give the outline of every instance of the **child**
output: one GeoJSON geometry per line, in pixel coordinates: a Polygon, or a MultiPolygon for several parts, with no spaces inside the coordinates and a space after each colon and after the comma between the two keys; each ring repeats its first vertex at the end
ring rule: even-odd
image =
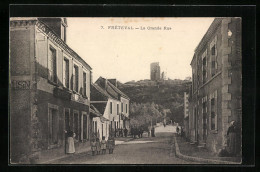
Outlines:
{"type": "Polygon", "coordinates": [[[113,150],[115,145],[115,141],[114,138],[110,137],[109,136],[108,144],[109,154],[113,154],[113,150]]]}
{"type": "Polygon", "coordinates": [[[104,136],[103,135],[101,142],[101,144],[102,154],[106,154],[106,141],[104,136]]]}
{"type": "Polygon", "coordinates": [[[91,144],[92,156],[94,156],[97,148],[96,141],[95,139],[92,139],[91,144]]]}
{"type": "Polygon", "coordinates": [[[101,150],[101,145],[98,137],[96,140],[96,143],[97,155],[99,155],[101,150]]]}

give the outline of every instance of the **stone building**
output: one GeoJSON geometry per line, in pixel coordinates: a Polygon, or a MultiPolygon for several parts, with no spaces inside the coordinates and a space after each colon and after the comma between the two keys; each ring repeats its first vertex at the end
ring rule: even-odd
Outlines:
{"type": "Polygon", "coordinates": [[[184,93],[184,107],[183,105],[184,111],[184,133],[186,138],[188,138],[189,134],[188,136],[189,131],[188,133],[189,129],[189,108],[188,110],[189,106],[189,102],[188,99],[189,95],[185,92],[184,93]]]}
{"type": "Polygon", "coordinates": [[[150,66],[150,79],[153,81],[159,81],[161,77],[160,69],[159,62],[153,62],[155,63],[151,63],[150,66]]]}
{"type": "MultiPolygon", "coordinates": [[[[242,60],[241,51],[241,18],[216,18],[213,22],[195,50],[193,58],[191,62],[192,72],[192,87],[189,99],[189,129],[191,142],[203,147],[204,146],[216,153],[227,144],[226,136],[229,123],[233,120],[235,121],[240,133],[237,134],[237,147],[241,152],[242,108],[241,100],[242,84],[242,69],[241,64],[242,60]]],[[[242,153],[238,151],[237,153],[242,153]]]]}
{"type": "Polygon", "coordinates": [[[130,98],[117,88],[117,81],[114,79],[106,79],[100,76],[96,82],[92,84],[91,89],[91,105],[95,106],[100,113],[101,113],[104,119],[102,123],[102,119],[94,118],[94,122],[97,127],[94,131],[99,134],[99,135],[101,139],[103,135],[107,139],[109,135],[109,131],[113,128],[114,130],[117,129],[122,129],[127,128],[129,131],[129,104],[130,98]],[[106,119],[110,121],[107,125],[106,119]]]}
{"type": "Polygon", "coordinates": [[[67,25],[66,18],[10,18],[10,163],[27,163],[30,158],[31,162],[39,158],[39,162],[60,156],[64,156],[65,152],[65,134],[64,130],[68,130],[69,126],[76,134],[75,141],[76,152],[80,147],[88,145],[90,137],[92,116],[90,116],[90,97],[91,67],[74,51],[66,44],[66,31],[67,25]]]}

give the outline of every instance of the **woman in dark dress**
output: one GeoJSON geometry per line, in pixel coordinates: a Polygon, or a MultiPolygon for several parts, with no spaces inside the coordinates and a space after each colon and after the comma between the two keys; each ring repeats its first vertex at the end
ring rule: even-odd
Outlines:
{"type": "Polygon", "coordinates": [[[228,138],[227,143],[227,150],[228,152],[231,156],[236,154],[236,130],[235,121],[233,121],[230,123],[230,127],[228,128],[227,135],[228,138]]]}

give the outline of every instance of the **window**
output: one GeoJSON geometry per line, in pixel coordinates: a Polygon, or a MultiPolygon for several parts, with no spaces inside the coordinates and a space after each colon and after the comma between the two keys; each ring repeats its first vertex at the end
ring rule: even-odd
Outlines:
{"type": "Polygon", "coordinates": [[[215,125],[215,98],[212,98],[211,101],[211,130],[215,130],[216,126],[215,125]]]}
{"type": "Polygon", "coordinates": [[[97,121],[95,121],[95,133],[97,133],[97,121]]]}
{"type": "Polygon", "coordinates": [[[69,88],[69,60],[65,58],[64,57],[64,61],[63,76],[63,82],[65,87],[68,88],[69,88]]]}
{"type": "Polygon", "coordinates": [[[126,105],[126,114],[127,112],[127,103],[126,105]]]}
{"type": "Polygon", "coordinates": [[[110,102],[110,114],[112,114],[112,102],[110,102]]]}
{"type": "Polygon", "coordinates": [[[121,103],[121,112],[123,112],[123,103],[121,103]]]}
{"type": "Polygon", "coordinates": [[[74,74],[73,78],[74,76],[74,85],[73,83],[74,89],[73,90],[77,92],[78,92],[79,82],[78,84],[79,80],[79,76],[78,73],[79,75],[78,70],[78,66],[74,65],[73,76],[74,74]]]}
{"type": "Polygon", "coordinates": [[[215,44],[211,49],[211,55],[213,55],[214,57],[215,53],[215,44]]]}
{"type": "Polygon", "coordinates": [[[117,104],[117,115],[119,115],[119,104],[117,104]]]}
{"type": "Polygon", "coordinates": [[[83,121],[82,125],[84,126],[82,126],[83,132],[83,140],[89,139],[88,138],[88,122],[87,115],[83,114],[83,121]]]}
{"type": "Polygon", "coordinates": [[[103,123],[102,126],[102,138],[104,136],[103,131],[103,123]]]}
{"type": "Polygon", "coordinates": [[[206,81],[207,74],[206,69],[207,71],[207,66],[206,57],[204,57],[203,60],[203,83],[207,82],[206,81]]]}
{"type": "Polygon", "coordinates": [[[50,46],[49,52],[48,63],[49,76],[48,79],[53,82],[56,83],[57,83],[57,76],[56,61],[56,50],[52,47],[50,46]]]}
{"type": "Polygon", "coordinates": [[[48,112],[49,132],[49,144],[53,145],[54,144],[58,144],[59,134],[59,121],[58,110],[58,106],[52,105],[49,104],[48,112]]]}
{"type": "Polygon", "coordinates": [[[203,129],[203,139],[205,142],[207,135],[207,105],[206,100],[207,102],[207,97],[204,97],[203,100],[203,107],[202,111],[203,115],[202,123],[203,129]]]}
{"type": "Polygon", "coordinates": [[[86,96],[86,85],[87,87],[86,82],[86,74],[87,73],[83,72],[83,95],[86,96]]]}
{"type": "Polygon", "coordinates": [[[217,70],[217,48],[216,50],[217,42],[217,34],[210,44],[211,54],[211,58],[210,56],[211,60],[211,66],[210,68],[211,72],[211,76],[214,76],[216,74],[217,70]]]}

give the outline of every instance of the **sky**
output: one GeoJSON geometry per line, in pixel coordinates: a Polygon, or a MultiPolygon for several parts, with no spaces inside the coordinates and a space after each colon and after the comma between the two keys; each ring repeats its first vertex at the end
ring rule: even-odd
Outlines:
{"type": "Polygon", "coordinates": [[[165,18],[67,18],[68,22],[67,35],[67,44],[76,52],[92,67],[93,77],[93,83],[100,76],[109,79],[115,78],[119,81],[123,83],[134,80],[136,81],[146,79],[150,79],[150,63],[155,62],[159,62],[161,68],[161,72],[165,70],[167,78],[174,79],[184,79],[191,76],[191,69],[190,65],[195,49],[211,24],[215,18],[170,18],[165,18]],[[125,29],[125,27],[131,27],[134,29],[125,29]]]}

